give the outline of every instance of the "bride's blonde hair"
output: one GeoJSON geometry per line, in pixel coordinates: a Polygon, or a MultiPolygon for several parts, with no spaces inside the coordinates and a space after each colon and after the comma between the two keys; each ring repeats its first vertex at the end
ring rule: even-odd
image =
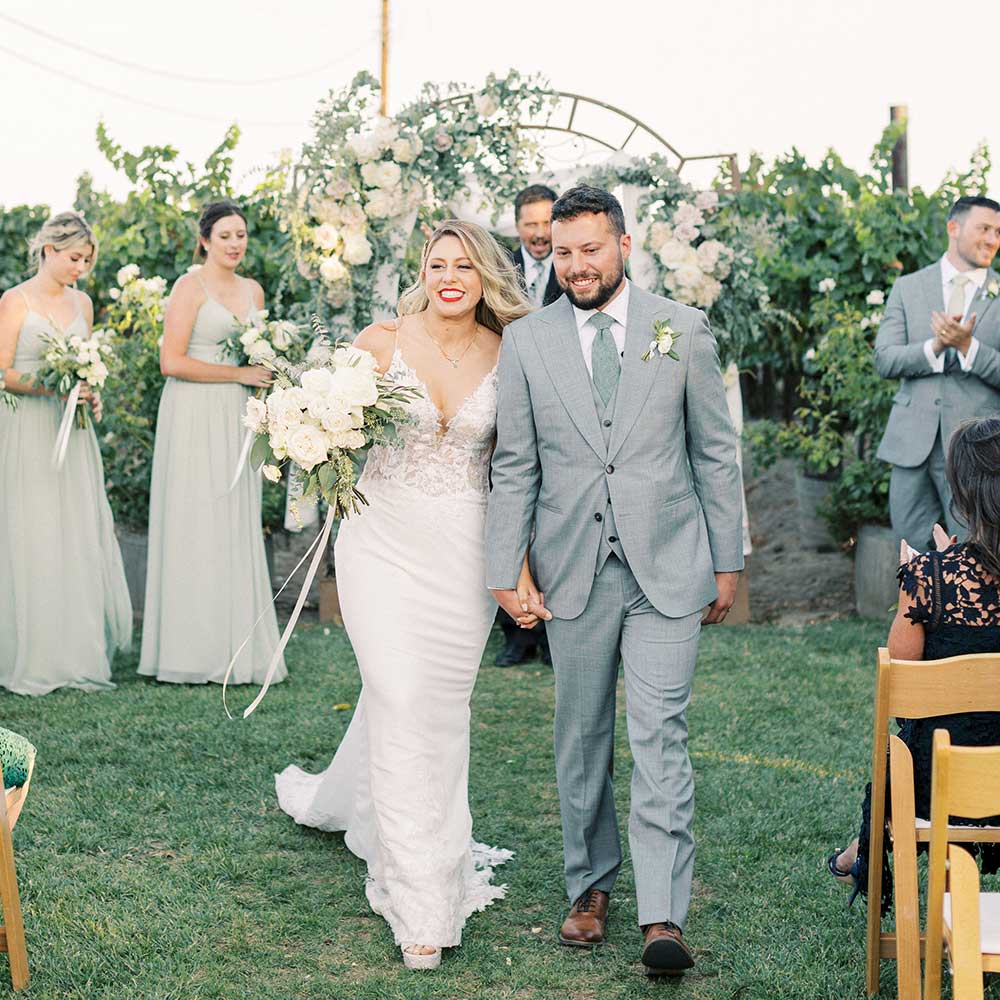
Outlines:
{"type": "Polygon", "coordinates": [[[29,247],[30,258],[36,271],[40,270],[44,261],[44,246],[51,245],[57,252],[79,245],[89,245],[93,250],[90,268],[97,262],[98,244],[91,227],[78,212],[66,211],[50,217],[31,241],[29,247]]]}
{"type": "Polygon", "coordinates": [[[438,241],[447,236],[453,236],[460,240],[482,283],[483,295],[476,308],[475,321],[500,335],[505,326],[525,315],[533,309],[526,296],[511,258],[500,246],[490,233],[476,224],[458,220],[447,220],[438,226],[424,245],[421,257],[420,273],[415,283],[400,296],[397,313],[402,316],[418,313],[428,309],[429,302],[424,285],[426,264],[431,251],[438,241]]]}

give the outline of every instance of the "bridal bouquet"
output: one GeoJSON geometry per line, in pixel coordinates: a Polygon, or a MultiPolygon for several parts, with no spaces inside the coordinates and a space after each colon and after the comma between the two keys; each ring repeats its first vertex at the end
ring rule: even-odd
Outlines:
{"type": "Polygon", "coordinates": [[[80,385],[84,383],[96,389],[103,388],[109,374],[109,364],[113,363],[114,352],[107,331],[96,329],[87,339],[78,335],[67,336],[62,330],[43,338],[47,346],[43,360],[43,366],[31,376],[35,383],[59,395],[68,396],[76,410],[76,425],[82,428],[89,425],[90,416],[89,407],[77,405],[80,385]]]}
{"type": "Polygon", "coordinates": [[[238,365],[257,365],[266,364],[280,358],[291,364],[299,363],[304,359],[309,347],[307,336],[297,324],[286,320],[269,320],[267,309],[257,313],[223,344],[222,353],[230,358],[238,365]]]}
{"type": "Polygon", "coordinates": [[[299,365],[267,363],[275,374],[274,384],[264,400],[253,397],[247,400],[244,423],[255,437],[249,458],[255,467],[263,466],[263,474],[271,482],[279,481],[286,463],[301,470],[304,500],[322,496],[336,516],[346,517],[368,502],[356,485],[358,469],[367,450],[374,445],[398,445],[397,427],[409,420],[404,404],[420,394],[417,388],[399,384],[377,371],[374,355],[347,344],[330,344],[320,341],[321,350],[311,352],[311,360],[299,365]]]}

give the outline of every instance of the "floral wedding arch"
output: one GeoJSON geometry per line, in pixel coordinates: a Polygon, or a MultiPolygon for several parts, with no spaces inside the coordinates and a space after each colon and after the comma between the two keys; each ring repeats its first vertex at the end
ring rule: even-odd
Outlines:
{"type": "MultiPolygon", "coordinates": [[[[605,162],[575,171],[574,182],[588,182],[619,191],[633,241],[632,276],[639,284],[709,311],[725,360],[738,359],[745,343],[762,335],[768,304],[766,289],[756,272],[754,253],[740,240],[734,213],[726,211],[727,187],[698,192],[680,176],[684,163],[704,157],[686,157],[636,118],[595,101],[633,124],[624,142],[615,145],[573,127],[580,95],[562,95],[513,70],[501,79],[491,74],[479,90],[426,84],[419,98],[390,119],[379,117],[378,81],[361,72],[348,87],[323,99],[313,117],[313,136],[291,168],[293,180],[281,223],[289,231],[296,269],[314,284],[314,306],[336,335],[351,336],[374,319],[392,316],[399,287],[407,272],[406,254],[418,221],[432,226],[464,204],[495,222],[530,178],[553,175],[536,133],[547,130],[581,136],[613,152],[605,162]],[[645,157],[629,156],[624,147],[641,128],[664,150],[645,157]],[[561,124],[553,117],[564,98],[572,99],[568,123],[561,124]]],[[[731,179],[738,181],[734,156],[727,155],[731,179]]]]}

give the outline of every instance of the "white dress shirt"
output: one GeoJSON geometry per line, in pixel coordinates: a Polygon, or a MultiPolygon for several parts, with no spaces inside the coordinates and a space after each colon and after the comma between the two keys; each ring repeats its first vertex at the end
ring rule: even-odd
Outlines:
{"type": "MultiPolygon", "coordinates": [[[[604,305],[601,310],[615,321],[610,328],[620,356],[624,354],[626,335],[626,325],[630,288],[630,282],[626,279],[623,290],[613,299],[604,305]]],[[[584,360],[589,374],[593,377],[591,353],[593,342],[598,330],[587,321],[599,310],[595,309],[583,310],[574,305],[573,309],[578,329],[579,338],[584,360]]]]}
{"type": "MultiPolygon", "coordinates": [[[[985,282],[988,271],[987,267],[960,272],[945,255],[941,260],[941,267],[943,298],[946,307],[952,293],[954,280],[961,272],[968,280],[964,287],[965,301],[962,315],[964,320],[968,314],[973,299],[985,282]]],[[[932,370],[936,373],[944,373],[946,350],[936,355],[933,349],[934,337],[924,342],[924,353],[932,370]]],[[[965,354],[958,352],[959,365],[963,371],[970,371],[979,348],[979,340],[973,336],[965,354]]]]}
{"type": "Polygon", "coordinates": [[[550,278],[552,263],[552,255],[551,251],[544,259],[538,260],[532,256],[523,243],[520,248],[524,270],[526,287],[530,285],[539,263],[543,266],[535,288],[535,304],[539,306],[543,305],[544,295],[550,278]]]}

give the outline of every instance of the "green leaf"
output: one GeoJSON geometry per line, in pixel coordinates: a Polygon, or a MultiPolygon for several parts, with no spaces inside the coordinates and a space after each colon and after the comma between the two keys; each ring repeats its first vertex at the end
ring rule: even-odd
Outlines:
{"type": "Polygon", "coordinates": [[[268,436],[261,434],[256,436],[251,447],[250,454],[250,461],[251,465],[254,469],[258,469],[265,464],[275,464],[275,457],[270,445],[268,436]]]}

